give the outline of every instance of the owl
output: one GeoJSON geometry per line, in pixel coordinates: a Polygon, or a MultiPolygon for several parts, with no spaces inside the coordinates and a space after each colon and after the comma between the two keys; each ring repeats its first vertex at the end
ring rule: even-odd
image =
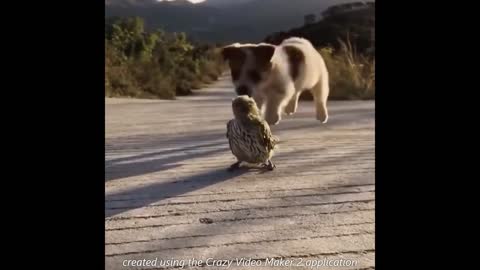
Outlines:
{"type": "Polygon", "coordinates": [[[276,167],[271,160],[279,138],[274,137],[267,122],[263,119],[254,99],[245,95],[241,95],[232,100],[232,107],[234,118],[227,123],[227,131],[226,136],[228,139],[231,152],[237,158],[237,162],[231,165],[228,170],[231,171],[238,169],[242,162],[253,164],[260,164],[267,169],[272,170],[276,167]]]}

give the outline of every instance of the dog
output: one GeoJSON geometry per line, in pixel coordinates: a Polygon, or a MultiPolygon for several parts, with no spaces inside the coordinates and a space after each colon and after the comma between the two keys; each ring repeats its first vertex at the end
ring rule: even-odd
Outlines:
{"type": "Polygon", "coordinates": [[[247,95],[254,98],[266,121],[271,125],[277,125],[281,120],[283,112],[290,115],[296,112],[298,105],[298,99],[303,91],[310,90],[314,98],[317,119],[324,123],[328,121],[327,101],[329,93],[329,75],[323,58],[308,40],[296,37],[285,39],[279,46],[266,43],[248,44],[235,43],[222,48],[222,56],[229,65],[232,79],[237,95],[247,95]]]}

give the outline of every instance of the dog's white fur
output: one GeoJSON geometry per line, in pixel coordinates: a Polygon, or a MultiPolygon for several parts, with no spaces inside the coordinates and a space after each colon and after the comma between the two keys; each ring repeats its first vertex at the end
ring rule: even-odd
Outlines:
{"type": "Polygon", "coordinates": [[[277,125],[280,121],[283,113],[292,114],[296,112],[298,105],[298,99],[301,93],[306,90],[310,90],[314,98],[316,109],[316,118],[325,124],[328,120],[327,100],[329,93],[329,75],[324,61],[322,57],[308,40],[295,37],[284,40],[280,45],[276,46],[264,43],[254,44],[244,44],[236,43],[226,47],[236,47],[243,52],[245,57],[241,69],[239,76],[233,80],[235,87],[246,86],[264,115],[267,122],[272,125],[277,125]],[[268,71],[262,73],[261,79],[257,82],[253,81],[247,72],[258,68],[257,56],[250,48],[259,46],[274,46],[274,51],[271,57],[268,71]],[[303,56],[301,61],[292,62],[285,49],[287,47],[292,48],[296,48],[297,55],[303,56]],[[293,76],[291,72],[291,65],[296,65],[297,75],[293,76]]]}

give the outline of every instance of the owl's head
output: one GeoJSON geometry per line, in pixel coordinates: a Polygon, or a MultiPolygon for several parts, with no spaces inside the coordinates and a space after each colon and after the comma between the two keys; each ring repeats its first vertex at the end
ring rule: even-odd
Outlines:
{"type": "Polygon", "coordinates": [[[233,113],[237,119],[247,118],[260,116],[260,113],[256,103],[255,100],[247,95],[240,95],[233,99],[232,104],[233,113]]]}

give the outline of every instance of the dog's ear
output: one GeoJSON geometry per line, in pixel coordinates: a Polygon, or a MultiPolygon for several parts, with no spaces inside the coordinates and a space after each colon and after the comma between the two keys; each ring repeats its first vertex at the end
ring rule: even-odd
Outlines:
{"type": "Polygon", "coordinates": [[[270,67],[270,63],[271,59],[272,58],[276,48],[274,45],[264,44],[260,45],[252,48],[254,54],[258,64],[265,67],[270,67]]]}
{"type": "Polygon", "coordinates": [[[222,52],[223,59],[229,61],[233,59],[237,59],[243,56],[243,54],[238,46],[234,46],[238,44],[233,44],[223,48],[221,54],[222,52]]]}

